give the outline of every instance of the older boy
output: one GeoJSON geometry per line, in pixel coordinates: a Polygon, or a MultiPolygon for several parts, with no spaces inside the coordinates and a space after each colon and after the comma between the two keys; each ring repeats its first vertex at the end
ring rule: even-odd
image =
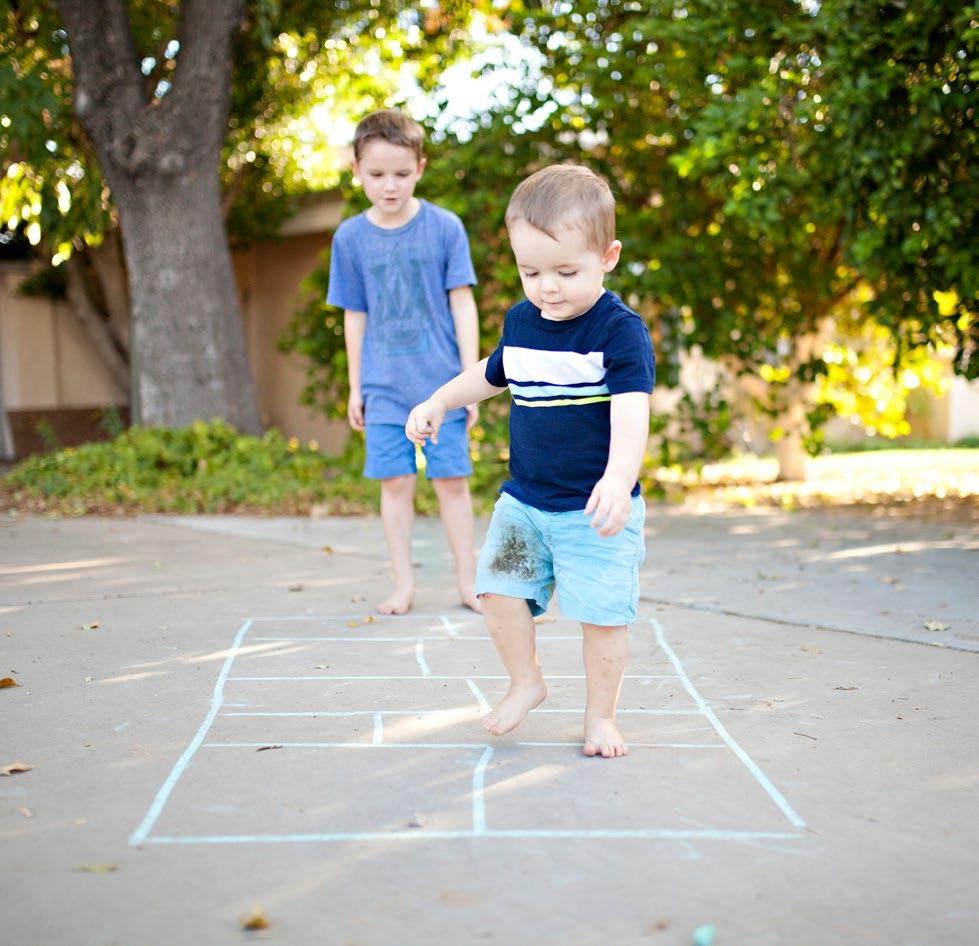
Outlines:
{"type": "MultiPolygon", "coordinates": [[[[424,133],[419,125],[394,109],[370,113],[355,129],[353,170],[372,206],[367,211],[343,222],[333,238],[327,303],[343,308],[350,391],[347,419],[354,430],[366,432],[365,476],[381,480],[381,516],[394,574],[393,592],[376,606],[382,614],[403,614],[411,608],[416,590],[411,561],[411,534],[416,473],[415,448],[404,439],[403,428],[410,408],[444,382],[475,363],[478,356],[477,314],[471,288],[476,281],[463,224],[455,215],[413,195],[426,164],[422,151],[424,133]]],[[[474,592],[474,540],[472,510],[467,478],[471,471],[466,435],[478,417],[476,406],[449,412],[440,445],[425,449],[427,475],[432,481],[455,564],[459,597],[464,606],[482,610],[474,592]]]]}
{"type": "Polygon", "coordinates": [[[588,756],[619,757],[629,752],[616,724],[615,709],[627,659],[627,626],[635,619],[638,596],[638,571],[644,556],[644,507],[637,480],[648,434],[649,397],[654,383],[654,357],[648,333],[640,317],[603,287],[604,276],[618,263],[622,245],[614,236],[614,199],[606,183],[584,167],[563,165],[544,168],[521,183],[511,198],[505,221],[527,299],[508,311],[500,345],[490,357],[460,374],[410,413],[405,434],[416,443],[438,439],[446,413],[456,406],[485,399],[509,387],[513,399],[510,421],[510,478],[503,486],[479,560],[476,587],[491,635],[511,679],[508,692],[483,723],[496,736],[511,730],[548,695],[536,652],[534,616],[544,612],[556,584],[563,613],[582,622],[586,691],[583,752],[588,756]]]}

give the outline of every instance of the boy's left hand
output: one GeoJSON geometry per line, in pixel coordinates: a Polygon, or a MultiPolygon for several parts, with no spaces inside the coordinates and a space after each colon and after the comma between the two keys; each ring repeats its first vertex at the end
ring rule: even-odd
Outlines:
{"type": "Polygon", "coordinates": [[[632,506],[631,497],[631,485],[626,485],[622,480],[605,475],[596,483],[584,510],[585,515],[593,515],[590,525],[597,530],[600,536],[609,537],[619,533],[627,522],[631,513],[632,506]]]}

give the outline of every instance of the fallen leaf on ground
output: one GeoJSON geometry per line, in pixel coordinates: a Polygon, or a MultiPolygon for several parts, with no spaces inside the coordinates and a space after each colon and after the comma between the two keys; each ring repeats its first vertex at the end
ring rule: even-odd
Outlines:
{"type": "Polygon", "coordinates": [[[363,623],[368,624],[375,623],[376,619],[373,615],[368,615],[363,619],[363,623]]]}
{"type": "Polygon", "coordinates": [[[925,630],[936,632],[948,630],[950,626],[949,624],[936,620],[931,620],[924,623],[925,630]]]}
{"type": "Polygon", "coordinates": [[[25,806],[20,806],[17,810],[23,817],[28,818],[34,817],[30,809],[25,806]]]}
{"type": "Polygon", "coordinates": [[[317,664],[319,665],[315,665],[313,669],[321,670],[330,669],[329,665],[317,664]]]}
{"type": "Polygon", "coordinates": [[[6,677],[1,679],[0,680],[0,689],[5,688],[18,687],[21,685],[12,678],[10,677],[6,677]]]}
{"type": "Polygon", "coordinates": [[[843,691],[853,691],[859,688],[855,686],[837,686],[833,689],[843,691]]]}
{"type": "Polygon", "coordinates": [[[94,622],[87,623],[80,626],[80,629],[85,630],[91,630],[99,628],[101,626],[99,621],[92,621],[94,622]]]}
{"type": "Polygon", "coordinates": [[[106,863],[108,864],[83,864],[78,867],[79,871],[99,874],[113,872],[118,869],[116,864],[106,863]]]}
{"type": "Polygon", "coordinates": [[[258,752],[283,748],[282,744],[270,744],[259,747],[255,751],[258,752]]]}
{"type": "Polygon", "coordinates": [[[668,929],[671,921],[664,918],[665,919],[660,919],[649,924],[648,931],[650,933],[662,932],[668,929]]]}
{"type": "Polygon", "coordinates": [[[296,583],[288,585],[288,590],[292,592],[298,592],[304,590],[304,583],[296,583]]]}
{"type": "Polygon", "coordinates": [[[242,920],[242,929],[251,931],[264,930],[269,928],[269,922],[261,910],[255,910],[250,917],[242,920]]]}
{"type": "Polygon", "coordinates": [[[322,547],[322,551],[327,554],[333,554],[334,550],[332,546],[326,545],[322,547]]]}
{"type": "Polygon", "coordinates": [[[822,652],[820,648],[810,645],[804,644],[800,646],[800,650],[815,655],[821,654],[822,652]]]}
{"type": "Polygon", "coordinates": [[[9,776],[15,774],[23,773],[32,770],[34,766],[33,765],[21,762],[14,762],[0,767],[0,776],[9,776]]]}
{"type": "Polygon", "coordinates": [[[354,620],[350,620],[347,622],[347,626],[353,628],[359,626],[360,621],[354,620]]]}

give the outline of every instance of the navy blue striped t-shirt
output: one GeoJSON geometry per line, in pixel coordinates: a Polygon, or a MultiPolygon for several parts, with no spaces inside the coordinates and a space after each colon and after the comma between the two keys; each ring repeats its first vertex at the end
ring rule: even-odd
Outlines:
{"type": "MultiPolygon", "coordinates": [[[[485,375],[491,385],[509,388],[512,396],[510,419],[510,476],[501,489],[524,503],[546,511],[582,510],[607,464],[611,432],[610,417],[611,395],[632,392],[652,393],[655,375],[654,355],[649,335],[642,319],[611,292],[606,290],[593,307],[574,319],[559,321],[544,318],[538,308],[526,300],[508,310],[500,344],[488,359],[485,375]]],[[[637,482],[632,495],[640,491],[637,482]]]]}

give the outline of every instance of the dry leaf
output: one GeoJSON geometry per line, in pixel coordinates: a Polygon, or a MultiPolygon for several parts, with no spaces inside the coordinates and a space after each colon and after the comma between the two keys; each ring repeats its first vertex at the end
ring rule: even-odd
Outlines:
{"type": "Polygon", "coordinates": [[[288,590],[292,592],[299,592],[304,590],[304,583],[296,583],[288,585],[288,590]]]}
{"type": "Polygon", "coordinates": [[[837,686],[833,689],[843,691],[854,691],[859,688],[855,686],[837,686]]]}
{"type": "Polygon", "coordinates": [[[86,624],[81,625],[79,629],[86,630],[91,630],[99,628],[101,626],[99,621],[93,621],[86,624]]]}
{"type": "Polygon", "coordinates": [[[358,626],[360,622],[356,620],[350,620],[346,623],[348,627],[354,628],[358,626]]]}
{"type": "Polygon", "coordinates": [[[333,554],[334,550],[332,546],[326,545],[322,547],[322,551],[327,554],[333,554]]]}
{"type": "Polygon", "coordinates": [[[13,678],[9,677],[4,678],[0,679],[0,689],[5,688],[19,687],[20,685],[13,678]]]}
{"type": "Polygon", "coordinates": [[[368,615],[363,619],[363,623],[368,624],[375,623],[376,619],[373,615],[368,615]]]}
{"type": "Polygon", "coordinates": [[[950,625],[937,620],[929,620],[924,625],[925,629],[929,631],[936,632],[944,631],[949,629],[950,625]]]}
{"type": "Polygon", "coordinates": [[[320,665],[315,665],[313,669],[321,670],[330,669],[329,665],[318,664],[320,665]]]}
{"type": "Polygon", "coordinates": [[[30,809],[25,806],[20,806],[17,810],[23,817],[28,818],[34,817],[30,809]]]}
{"type": "Polygon", "coordinates": [[[821,654],[822,652],[820,648],[810,645],[804,644],[800,646],[800,650],[815,655],[821,654]]]}
{"type": "Polygon", "coordinates": [[[243,930],[255,931],[268,929],[270,925],[262,910],[256,909],[251,916],[241,921],[243,930]]]}
{"type": "Polygon", "coordinates": [[[118,869],[116,864],[110,864],[88,864],[80,865],[78,869],[79,871],[98,874],[105,873],[114,872],[118,869]]]}
{"type": "Polygon", "coordinates": [[[1,767],[0,768],[0,776],[8,776],[25,772],[32,770],[34,766],[33,765],[21,762],[14,762],[1,767]]]}
{"type": "Polygon", "coordinates": [[[259,747],[255,751],[258,752],[283,748],[282,744],[270,744],[259,747]]]}

